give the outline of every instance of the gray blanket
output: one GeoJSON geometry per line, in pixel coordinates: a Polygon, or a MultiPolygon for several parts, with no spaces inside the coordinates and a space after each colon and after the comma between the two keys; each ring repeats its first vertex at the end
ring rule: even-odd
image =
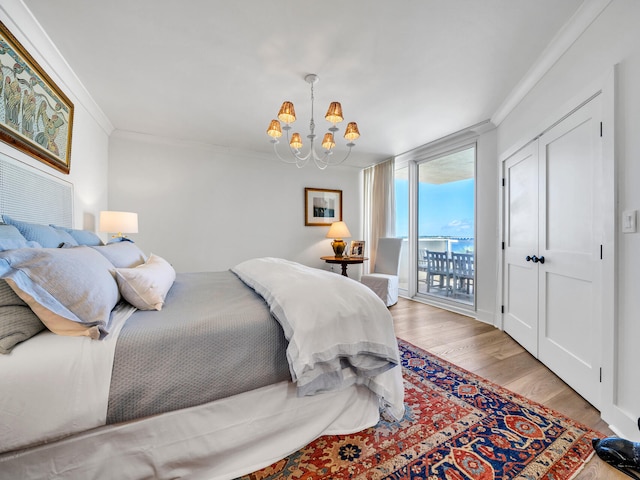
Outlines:
{"type": "Polygon", "coordinates": [[[291,378],[286,356],[287,343],[282,330],[262,298],[230,272],[179,273],[161,311],[137,311],[128,319],[121,332],[117,343],[110,389],[107,423],[116,423],[205,403],[291,378]]]}

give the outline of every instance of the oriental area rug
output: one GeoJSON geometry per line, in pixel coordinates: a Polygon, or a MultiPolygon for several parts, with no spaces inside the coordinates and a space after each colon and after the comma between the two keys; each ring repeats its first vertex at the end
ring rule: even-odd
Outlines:
{"type": "Polygon", "coordinates": [[[507,390],[399,339],[399,345],[405,385],[405,415],[401,422],[380,421],[376,426],[351,435],[323,436],[284,459],[242,478],[244,480],[311,479],[361,479],[462,480],[527,479],[563,480],[574,477],[594,453],[590,440],[603,435],[575,422],[559,413],[507,390]]]}

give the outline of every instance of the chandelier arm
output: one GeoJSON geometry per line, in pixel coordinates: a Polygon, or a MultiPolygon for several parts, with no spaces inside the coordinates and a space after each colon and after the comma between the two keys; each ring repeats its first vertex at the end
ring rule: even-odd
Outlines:
{"type": "Polygon", "coordinates": [[[290,152],[293,157],[288,159],[281,156],[277,148],[277,144],[280,143],[276,141],[272,142],[274,146],[274,152],[278,158],[280,160],[285,163],[290,164],[295,164],[299,169],[307,165],[309,158],[309,154],[305,157],[300,156],[294,152],[294,150],[289,147],[290,152]]]}
{"type": "Polygon", "coordinates": [[[352,148],[353,147],[349,147],[347,154],[340,160],[336,162],[332,162],[329,160],[332,152],[328,152],[328,154],[325,154],[323,158],[319,158],[313,157],[317,167],[323,169],[329,166],[336,166],[341,164],[349,158],[352,148]],[[324,166],[320,167],[319,163],[324,166]]]}

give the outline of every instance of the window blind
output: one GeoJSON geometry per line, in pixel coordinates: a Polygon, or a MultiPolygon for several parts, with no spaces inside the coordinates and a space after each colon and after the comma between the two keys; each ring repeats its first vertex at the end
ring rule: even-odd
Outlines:
{"type": "Polygon", "coordinates": [[[6,214],[17,220],[43,224],[55,224],[60,226],[73,227],[73,187],[71,183],[14,160],[0,153],[0,214],[6,214]]]}

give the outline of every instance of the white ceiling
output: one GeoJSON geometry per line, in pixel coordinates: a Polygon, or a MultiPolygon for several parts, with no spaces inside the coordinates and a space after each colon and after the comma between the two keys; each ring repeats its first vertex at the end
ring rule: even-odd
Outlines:
{"type": "MultiPolygon", "coordinates": [[[[357,121],[361,136],[348,163],[362,167],[416,147],[491,118],[562,27],[578,9],[584,0],[352,0],[348,1],[288,0],[107,0],[98,2],[83,0],[23,0],[117,130],[266,152],[272,148],[265,131],[283,100],[294,101],[298,120],[294,125],[305,138],[310,114],[310,90],[304,78],[307,73],[319,74],[320,82],[315,85],[317,134],[328,125],[323,117],[330,101],[341,101],[346,121],[357,121]]],[[[337,148],[347,143],[340,137],[337,148]]]]}

